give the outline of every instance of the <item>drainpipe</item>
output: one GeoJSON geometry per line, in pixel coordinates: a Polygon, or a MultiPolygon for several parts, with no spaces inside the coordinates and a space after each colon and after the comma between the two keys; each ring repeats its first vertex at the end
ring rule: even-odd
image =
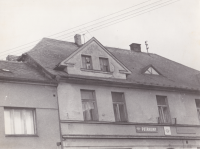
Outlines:
{"type": "Polygon", "coordinates": [[[57,98],[56,96],[57,100],[57,104],[58,108],[57,106],[58,110],[58,113],[59,123],[60,137],[61,145],[61,149],[63,149],[63,144],[62,137],[61,126],[60,113],[59,107],[59,103],[58,99],[59,101],[58,96],[58,85],[57,87],[57,98]]]}

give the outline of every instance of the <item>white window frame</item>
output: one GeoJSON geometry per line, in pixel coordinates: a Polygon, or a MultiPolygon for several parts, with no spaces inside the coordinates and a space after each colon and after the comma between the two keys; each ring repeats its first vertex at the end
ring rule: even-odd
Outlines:
{"type": "Polygon", "coordinates": [[[94,107],[94,112],[95,116],[93,118],[92,113],[90,113],[91,119],[89,120],[85,119],[84,110],[83,111],[83,115],[84,121],[98,121],[98,117],[99,119],[98,115],[98,111],[97,104],[95,96],[95,91],[93,90],[89,90],[81,89],[80,91],[82,92],[87,91],[88,92],[92,92],[93,99],[83,99],[81,96],[82,107],[83,109],[83,103],[86,102],[86,103],[89,102],[93,103],[94,107]]]}
{"type": "Polygon", "coordinates": [[[126,106],[125,101],[124,93],[120,92],[111,92],[112,96],[113,106],[113,110],[115,118],[115,121],[118,122],[127,122],[128,120],[127,121],[128,117],[127,114],[127,110],[126,106]],[[114,94],[117,93],[122,94],[122,101],[113,101],[113,94],[114,94]],[[120,116],[120,114],[119,105],[123,105],[124,107],[124,111],[123,112],[125,120],[122,120],[120,116]],[[115,114],[114,104],[115,105],[117,105],[117,113],[115,114]],[[117,120],[116,118],[117,116],[117,120]]]}
{"type": "MultiPolygon", "coordinates": [[[[34,108],[20,108],[16,107],[18,108],[8,107],[4,107],[4,118],[5,122],[7,121],[5,120],[9,118],[8,117],[6,118],[5,116],[5,112],[8,111],[9,111],[11,115],[10,116],[9,122],[10,120],[10,128],[9,128],[11,132],[12,133],[7,133],[6,131],[6,127],[9,127],[9,126],[6,126],[5,127],[5,135],[21,135],[19,136],[23,135],[28,136],[35,135],[37,134],[36,129],[36,115],[35,111],[36,112],[34,108]],[[16,110],[20,111],[20,115],[23,127],[22,126],[23,130],[23,133],[16,133],[15,126],[14,114],[15,110],[16,110]],[[27,126],[24,114],[25,114],[27,110],[28,111],[30,112],[31,110],[32,116],[33,126],[32,130],[33,128],[33,133],[28,133],[27,130],[27,126]]],[[[6,125],[6,123],[5,124],[6,125]]]]}
{"type": "Polygon", "coordinates": [[[159,105],[157,101],[157,103],[159,116],[159,123],[161,123],[165,124],[166,123],[167,124],[172,123],[170,112],[168,102],[167,96],[156,95],[156,99],[158,102],[158,97],[160,97],[164,98],[165,102],[165,105],[159,105]],[[165,118],[164,112],[164,108],[167,108],[167,117],[169,118],[165,118]]]}

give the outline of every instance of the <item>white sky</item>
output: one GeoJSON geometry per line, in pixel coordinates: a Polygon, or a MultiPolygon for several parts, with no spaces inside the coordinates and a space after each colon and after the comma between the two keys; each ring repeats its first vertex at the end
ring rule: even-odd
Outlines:
{"type": "MultiPolygon", "coordinates": [[[[91,27],[87,27],[88,24],[61,34],[56,35],[59,36],[63,35],[73,31],[70,35],[82,32],[86,29],[91,33],[86,34],[85,37],[86,41],[93,36],[105,46],[115,47],[129,49],[129,45],[132,43],[140,43],[142,46],[142,51],[146,53],[146,49],[144,43],[147,39],[150,53],[154,53],[175,61],[190,67],[200,70],[200,0],[180,0],[176,2],[176,0],[170,0],[174,3],[158,9],[116,24],[93,32],[90,31],[91,27]]],[[[7,54],[18,55],[32,47],[20,47],[16,49],[12,49],[14,48],[48,36],[94,20],[135,5],[144,2],[144,3],[131,9],[126,10],[126,12],[135,9],[134,13],[141,11],[142,7],[147,8],[147,4],[156,3],[151,5],[152,6],[163,3],[170,1],[168,0],[0,0],[0,57],[1,59],[5,58],[7,54]]],[[[73,41],[73,39],[63,39],[61,40],[73,41]]],[[[55,35],[49,38],[56,38],[55,35]]],[[[61,37],[68,37],[66,35],[61,37]]]]}

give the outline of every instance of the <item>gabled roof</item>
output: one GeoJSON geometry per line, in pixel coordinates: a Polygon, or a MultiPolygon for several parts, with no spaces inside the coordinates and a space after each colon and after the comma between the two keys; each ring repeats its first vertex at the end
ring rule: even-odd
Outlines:
{"type": "MultiPolygon", "coordinates": [[[[127,68],[131,71],[131,74],[127,76],[127,80],[123,80],[123,83],[135,83],[139,84],[156,86],[167,87],[183,88],[194,89],[196,90],[200,88],[200,83],[197,77],[200,73],[200,71],[198,71],[178,63],[170,60],[158,55],[149,53],[149,54],[141,52],[133,52],[129,50],[109,47],[104,47],[113,55],[127,68]],[[154,66],[164,76],[156,75],[142,75],[141,72],[145,66],[149,65],[154,66]]],[[[57,65],[68,57],[79,48],[75,43],[45,38],[35,46],[31,51],[27,52],[27,55],[33,59],[50,73],[54,75],[63,76],[67,76],[69,75],[61,71],[53,70],[55,67],[57,65]]],[[[109,79],[109,81],[111,80],[113,79],[109,79]]],[[[117,80],[112,80],[115,81],[117,80]]]]}
{"type": "Polygon", "coordinates": [[[6,80],[7,79],[23,79],[32,80],[45,81],[49,80],[48,78],[44,76],[41,72],[37,70],[33,67],[26,63],[17,62],[5,61],[0,61],[0,79],[6,80]]]}
{"type": "Polygon", "coordinates": [[[92,42],[94,41],[95,42],[109,55],[120,65],[125,69],[124,72],[125,73],[129,74],[131,73],[129,69],[128,71],[128,68],[124,65],[116,58],[114,57],[116,56],[112,55],[112,53],[105,48],[96,38],[92,37],[92,38],[79,48],[77,49],[67,57],[66,58],[66,59],[59,64],[64,65],[65,65],[65,63],[78,53],[86,47],[92,42]]]}

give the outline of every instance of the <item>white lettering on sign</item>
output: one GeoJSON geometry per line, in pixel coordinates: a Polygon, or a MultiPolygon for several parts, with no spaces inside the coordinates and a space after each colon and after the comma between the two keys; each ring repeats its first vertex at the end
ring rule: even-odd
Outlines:
{"type": "Polygon", "coordinates": [[[170,127],[166,126],[164,126],[164,129],[165,135],[171,135],[171,131],[170,127]]]}
{"type": "Polygon", "coordinates": [[[147,132],[145,133],[151,132],[156,133],[158,131],[157,127],[152,127],[140,126],[136,126],[136,132],[139,133],[143,133],[147,132]]]}

